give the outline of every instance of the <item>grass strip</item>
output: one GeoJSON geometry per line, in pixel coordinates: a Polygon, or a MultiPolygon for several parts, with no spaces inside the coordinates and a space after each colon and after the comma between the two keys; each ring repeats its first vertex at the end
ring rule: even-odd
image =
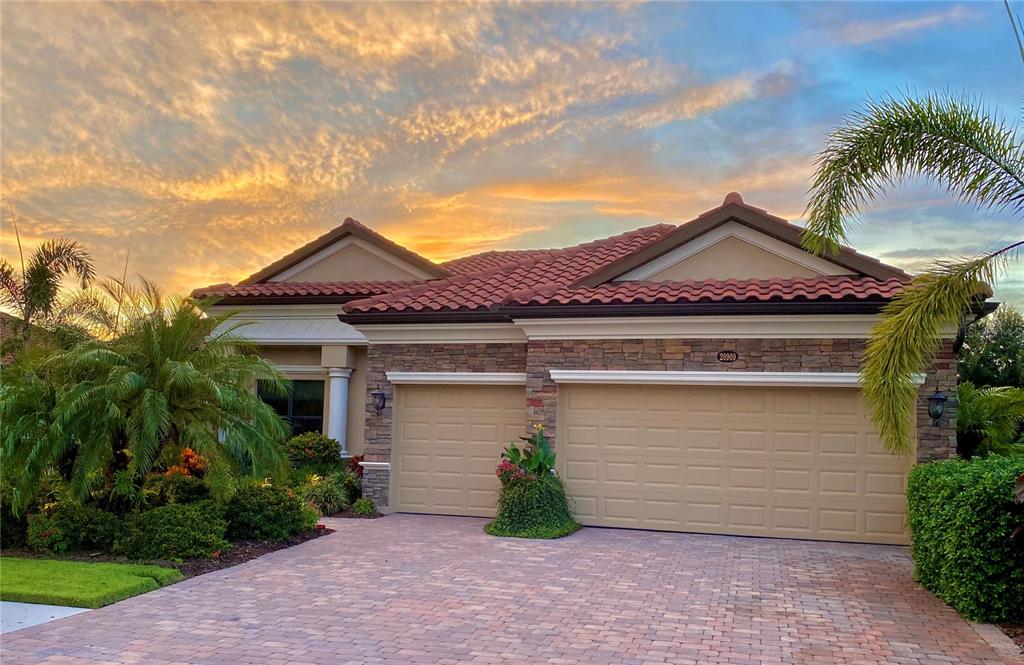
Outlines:
{"type": "Polygon", "coordinates": [[[0,556],[0,600],[90,608],[97,608],[180,581],[183,577],[178,570],[158,566],[133,564],[96,563],[43,559],[26,559],[0,556]]]}

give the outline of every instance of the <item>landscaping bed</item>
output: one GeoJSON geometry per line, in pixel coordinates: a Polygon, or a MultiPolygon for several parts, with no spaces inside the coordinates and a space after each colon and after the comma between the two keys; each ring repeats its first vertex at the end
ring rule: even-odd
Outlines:
{"type": "Polygon", "coordinates": [[[1024,655],[1024,621],[1016,621],[997,624],[1000,629],[1009,637],[1010,637],[1019,648],[1024,655]]]}
{"type": "MultiPolygon", "coordinates": [[[[187,559],[178,562],[162,560],[144,561],[143,565],[161,566],[179,571],[183,580],[210,572],[227,568],[252,560],[269,553],[304,543],[334,532],[332,529],[325,528],[296,534],[285,540],[244,540],[231,543],[231,547],[215,557],[204,558],[200,557],[187,559]]],[[[5,564],[11,558],[88,563],[140,564],[125,557],[107,553],[74,553],[59,555],[37,552],[27,549],[7,549],[0,551],[0,563],[5,564]]]]}

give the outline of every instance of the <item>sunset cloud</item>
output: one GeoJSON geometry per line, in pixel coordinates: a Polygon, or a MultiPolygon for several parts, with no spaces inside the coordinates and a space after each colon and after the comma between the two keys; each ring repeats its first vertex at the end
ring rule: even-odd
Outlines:
{"type": "MultiPolygon", "coordinates": [[[[853,83],[828,69],[832,45],[810,52],[794,37],[821,21],[802,7],[752,5],[733,15],[728,31],[715,21],[730,5],[499,3],[52,3],[0,4],[0,169],[3,196],[15,203],[22,239],[29,246],[56,235],[78,238],[94,252],[101,273],[120,273],[130,238],[132,272],[144,273],[174,291],[239,279],[352,216],[437,261],[487,249],[566,245],[658,221],[683,221],[720,202],[725,192],[738,189],[752,202],[783,216],[800,216],[814,157],[830,127],[867,92],[878,92],[867,77],[853,83]],[[775,25],[773,40],[749,40],[746,32],[769,33],[775,25]]],[[[985,31],[976,9],[928,5],[887,17],[846,4],[831,8],[830,23],[845,49],[927,30],[957,45],[947,27],[985,31]]],[[[6,205],[0,247],[6,258],[15,250],[6,205]]],[[[912,83],[918,74],[909,68],[900,80],[912,83]]]]}

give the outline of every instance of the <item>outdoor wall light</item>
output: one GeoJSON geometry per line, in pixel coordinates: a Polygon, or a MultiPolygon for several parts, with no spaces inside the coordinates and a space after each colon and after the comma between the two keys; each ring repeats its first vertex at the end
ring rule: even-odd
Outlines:
{"type": "Polygon", "coordinates": [[[936,389],[935,393],[928,398],[928,411],[929,415],[932,419],[933,426],[939,426],[945,409],[945,405],[948,399],[944,393],[940,390],[936,389]]]}
{"type": "Polygon", "coordinates": [[[378,416],[382,415],[384,409],[386,404],[387,394],[381,389],[379,388],[371,392],[375,414],[378,416]]]}

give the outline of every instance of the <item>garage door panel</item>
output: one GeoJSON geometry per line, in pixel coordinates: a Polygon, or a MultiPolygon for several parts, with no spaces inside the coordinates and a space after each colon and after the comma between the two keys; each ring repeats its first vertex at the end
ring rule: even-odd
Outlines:
{"type": "Polygon", "coordinates": [[[520,386],[461,386],[424,385],[420,386],[399,386],[396,390],[392,483],[393,509],[401,511],[465,515],[493,516],[499,487],[494,468],[504,447],[522,434],[525,408],[525,390],[520,386]]]}
{"type": "Polygon", "coordinates": [[[856,389],[612,386],[573,385],[560,388],[559,466],[577,515],[584,524],[673,530],[875,542],[905,543],[904,487],[911,460],[873,451],[869,445],[878,440],[856,389]],[[628,402],[639,406],[624,414],[600,405],[628,402]],[[586,413],[570,408],[574,404],[587,404],[586,413]],[[680,408],[672,413],[663,407],[674,403],[680,408]]]}

